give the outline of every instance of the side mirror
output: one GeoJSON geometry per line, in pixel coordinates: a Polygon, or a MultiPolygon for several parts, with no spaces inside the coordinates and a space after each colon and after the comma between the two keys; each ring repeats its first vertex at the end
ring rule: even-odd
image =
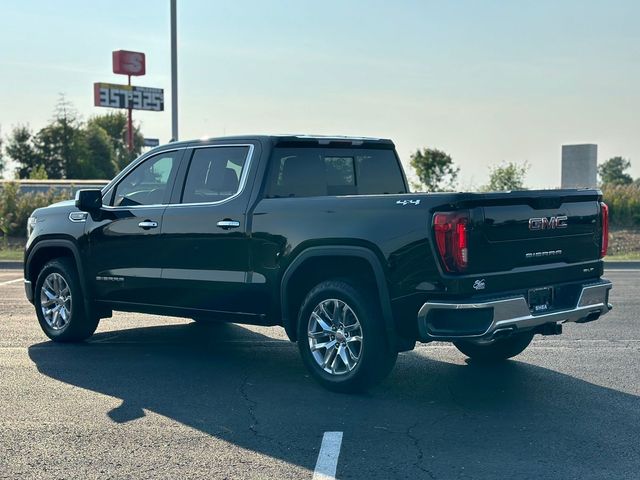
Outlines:
{"type": "Polygon", "coordinates": [[[102,206],[102,195],[101,190],[97,189],[87,189],[83,190],[79,190],[76,192],[75,203],[76,207],[81,211],[90,212],[98,211],[102,206]]]}

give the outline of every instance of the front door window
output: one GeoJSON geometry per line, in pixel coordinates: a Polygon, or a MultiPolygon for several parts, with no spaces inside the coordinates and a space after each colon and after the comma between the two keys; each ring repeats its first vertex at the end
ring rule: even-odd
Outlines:
{"type": "Polygon", "coordinates": [[[111,206],[128,206],[151,205],[166,203],[170,194],[168,190],[178,165],[178,152],[169,152],[159,154],[146,160],[125,176],[116,187],[111,206]]]}

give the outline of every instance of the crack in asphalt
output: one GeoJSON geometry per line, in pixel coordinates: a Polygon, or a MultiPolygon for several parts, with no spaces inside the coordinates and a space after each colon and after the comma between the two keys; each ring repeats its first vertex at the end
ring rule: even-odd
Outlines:
{"type": "Polygon", "coordinates": [[[242,383],[239,388],[239,391],[242,396],[247,407],[248,413],[252,422],[249,426],[249,430],[256,436],[260,435],[257,429],[259,422],[255,413],[255,407],[257,406],[257,402],[249,398],[246,388],[248,384],[249,377],[247,374],[244,378],[242,383]]]}
{"type": "MultiPolygon", "coordinates": [[[[434,473],[423,465],[424,456],[424,452],[420,444],[420,439],[418,436],[414,435],[412,431],[419,425],[420,421],[416,421],[414,424],[408,427],[405,433],[408,438],[413,442],[414,447],[418,452],[416,461],[413,465],[420,470],[427,474],[431,479],[435,480],[436,478],[434,473]]],[[[447,418],[451,417],[453,414],[447,413],[437,418],[426,426],[428,430],[447,418]]]]}
{"type": "Polygon", "coordinates": [[[414,448],[418,451],[417,458],[413,465],[420,470],[428,475],[431,479],[435,480],[436,478],[432,471],[431,471],[422,465],[424,454],[423,450],[420,444],[420,439],[412,433],[412,430],[418,426],[419,420],[412,425],[408,427],[405,433],[406,435],[413,443],[414,448]]]}
{"type": "MultiPolygon", "coordinates": [[[[247,386],[250,385],[249,380],[249,375],[246,375],[238,389],[246,405],[251,424],[249,425],[249,429],[254,437],[269,441],[278,446],[281,451],[289,453],[291,450],[291,446],[283,442],[276,438],[261,432],[257,429],[260,422],[255,411],[258,404],[258,402],[250,398],[247,390],[247,386]]],[[[306,452],[310,452],[310,450],[302,448],[297,444],[296,449],[305,451],[306,452]]]]}

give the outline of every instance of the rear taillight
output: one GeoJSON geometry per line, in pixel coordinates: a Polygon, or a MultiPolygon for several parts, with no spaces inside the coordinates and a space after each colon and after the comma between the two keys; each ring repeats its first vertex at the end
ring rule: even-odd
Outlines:
{"type": "Polygon", "coordinates": [[[603,202],[600,203],[601,209],[602,235],[601,243],[601,247],[600,258],[606,256],[608,247],[609,225],[609,221],[608,206],[603,202]]]}
{"type": "Polygon", "coordinates": [[[433,223],[435,242],[441,261],[447,272],[462,272],[467,269],[468,259],[468,225],[469,221],[467,212],[447,212],[434,214],[433,223]]]}

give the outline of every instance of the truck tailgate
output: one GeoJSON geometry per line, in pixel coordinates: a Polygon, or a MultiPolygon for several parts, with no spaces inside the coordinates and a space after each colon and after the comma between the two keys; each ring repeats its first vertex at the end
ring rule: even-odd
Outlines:
{"type": "Polygon", "coordinates": [[[468,273],[508,271],[515,268],[556,263],[574,263],[598,260],[600,256],[602,230],[600,218],[600,196],[597,190],[573,191],[572,190],[515,192],[495,198],[490,195],[468,201],[466,206],[470,209],[472,223],[469,233],[469,250],[468,273]]]}

